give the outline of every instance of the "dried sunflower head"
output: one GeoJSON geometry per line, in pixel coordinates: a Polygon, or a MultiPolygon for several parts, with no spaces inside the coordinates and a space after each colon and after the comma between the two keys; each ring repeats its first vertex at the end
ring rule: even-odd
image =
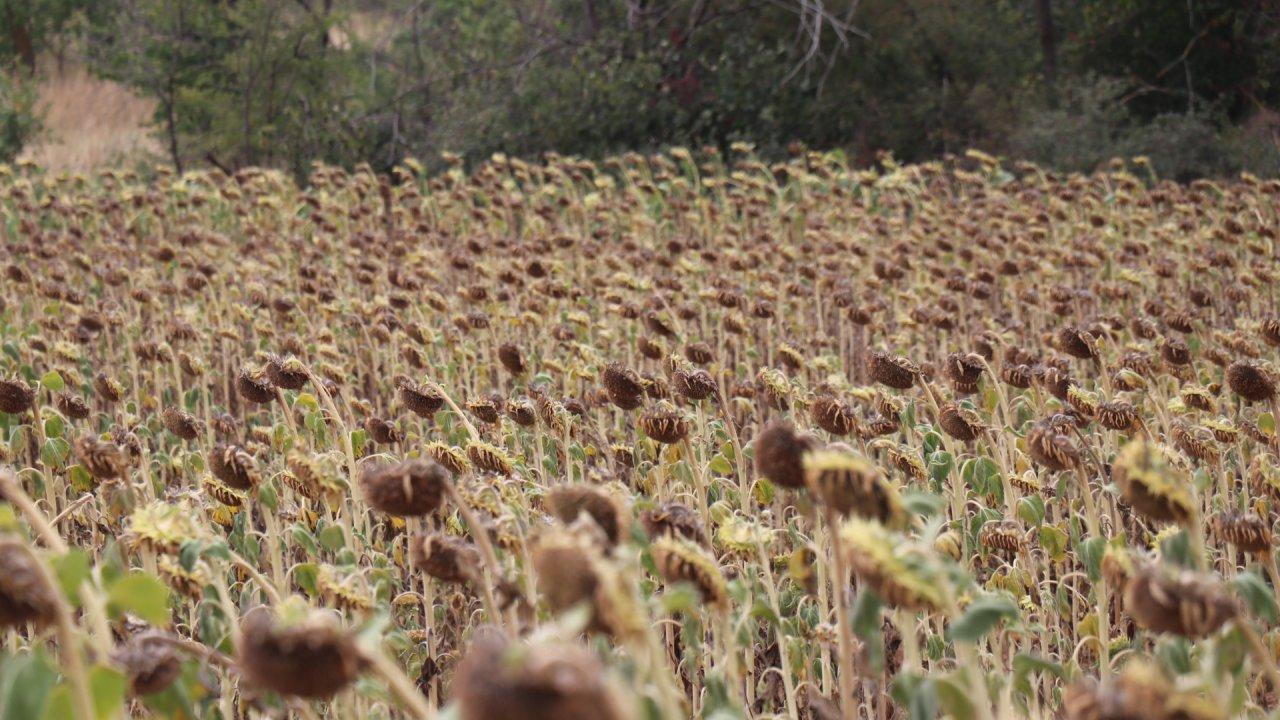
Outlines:
{"type": "Polygon", "coordinates": [[[1271,373],[1258,362],[1249,360],[1237,360],[1228,367],[1226,376],[1228,385],[1233,392],[1248,402],[1268,402],[1275,398],[1276,392],[1276,385],[1275,380],[1271,373]]]}
{"type": "Polygon", "coordinates": [[[688,582],[698,590],[706,603],[723,608],[728,603],[728,592],[723,573],[713,557],[702,547],[690,541],[669,535],[656,539],[649,548],[659,573],[667,583],[688,582]]]}
{"type": "Polygon", "coordinates": [[[213,476],[230,487],[242,491],[249,490],[261,483],[261,475],[253,456],[242,447],[229,444],[217,444],[210,451],[208,457],[208,465],[213,476]]]}
{"type": "Polygon", "coordinates": [[[649,509],[641,514],[641,522],[650,538],[655,539],[668,536],[685,538],[705,547],[709,547],[706,531],[698,514],[690,508],[677,502],[669,502],[658,507],[649,509]]]}
{"type": "Polygon", "coordinates": [[[829,449],[807,453],[804,458],[806,485],[818,501],[842,515],[854,515],[875,520],[892,527],[900,527],[906,524],[907,517],[897,488],[887,480],[875,465],[865,458],[850,452],[829,449]]]}
{"type": "Polygon", "coordinates": [[[441,505],[446,487],[450,480],[447,469],[437,463],[418,459],[411,459],[395,464],[366,464],[362,469],[359,480],[364,499],[377,510],[399,517],[413,517],[427,515],[434,511],[441,505]]]}
{"type": "Polygon", "coordinates": [[[129,680],[131,694],[137,696],[148,695],[161,692],[169,687],[181,674],[181,660],[172,644],[160,633],[145,632],[130,639],[112,653],[112,662],[123,669],[129,680]]]}
{"type": "Polygon", "coordinates": [[[804,457],[815,445],[813,438],[797,433],[789,423],[775,420],[766,425],[754,440],[755,455],[754,460],[757,474],[768,479],[776,485],[791,488],[803,487],[805,483],[804,457]]]}
{"type": "Polygon", "coordinates": [[[480,471],[502,476],[510,476],[513,471],[512,461],[503,449],[491,444],[476,440],[468,441],[465,452],[467,459],[480,471]]]}
{"type": "Polygon", "coordinates": [[[0,379],[0,412],[11,414],[20,414],[32,409],[36,400],[35,390],[19,378],[14,376],[6,379],[0,379]]]}
{"type": "Polygon", "coordinates": [[[521,718],[525,720],[624,720],[628,715],[622,708],[617,691],[608,680],[602,663],[584,647],[564,643],[516,644],[506,639],[501,633],[482,627],[457,668],[451,694],[455,698],[463,720],[489,720],[493,718],[521,718]]]}
{"type": "Polygon", "coordinates": [[[1144,439],[1136,439],[1126,445],[1112,462],[1112,478],[1126,501],[1147,518],[1158,521],[1171,521],[1184,524],[1194,516],[1194,503],[1184,477],[1164,456],[1159,450],[1144,439]]]}
{"type": "Polygon", "coordinates": [[[686,438],[690,430],[690,423],[683,413],[671,406],[664,404],[660,405],[645,412],[639,420],[639,426],[645,435],[660,443],[667,444],[679,443],[686,438]]]}
{"type": "Polygon", "coordinates": [[[905,357],[891,355],[882,351],[875,351],[870,355],[869,366],[869,373],[871,380],[891,388],[902,390],[910,389],[920,376],[921,372],[917,365],[905,357]]]}
{"type": "Polygon", "coordinates": [[[197,515],[190,506],[182,502],[173,504],[162,501],[155,501],[134,510],[128,521],[127,536],[131,544],[158,554],[177,554],[184,542],[202,537],[203,531],[195,522],[197,515]]]}
{"type": "Polygon", "coordinates": [[[838,436],[844,436],[852,434],[858,429],[857,417],[852,407],[834,397],[827,395],[817,397],[810,406],[810,416],[814,423],[831,434],[838,436]]]}
{"type": "Polygon", "coordinates": [[[1218,578],[1186,571],[1172,571],[1151,563],[1136,569],[1125,590],[1124,607],[1140,627],[1156,632],[1176,634],[1194,639],[1207,636],[1235,617],[1238,611],[1234,601],[1218,578]]]}
{"type": "Polygon", "coordinates": [[[354,636],[340,626],[334,614],[308,607],[302,599],[294,596],[275,608],[258,607],[247,613],[241,624],[237,663],[246,680],[253,684],[285,695],[319,699],[331,697],[349,685],[363,669],[365,662],[356,646],[354,636]]]}
{"type": "Polygon", "coordinates": [[[27,624],[40,628],[50,625],[56,620],[59,601],[55,589],[46,582],[46,577],[37,564],[39,561],[22,541],[10,538],[0,539],[0,627],[20,629],[27,624]]]}
{"type": "Polygon", "coordinates": [[[852,517],[844,523],[839,531],[839,537],[854,573],[891,606],[912,610],[935,610],[943,605],[940,586],[924,550],[915,546],[905,537],[889,530],[879,523],[852,517]]]}
{"type": "Polygon", "coordinates": [[[631,516],[622,500],[613,493],[591,485],[576,484],[574,485],[557,485],[548,493],[547,502],[553,514],[563,523],[572,524],[584,513],[603,531],[609,544],[614,545],[620,542],[626,537],[630,524],[631,516]]]}
{"type": "Polygon", "coordinates": [[[479,577],[481,562],[480,554],[473,544],[464,539],[440,533],[433,533],[428,535],[412,537],[410,541],[410,556],[413,566],[432,577],[445,583],[464,583],[473,581],[479,577]]]}

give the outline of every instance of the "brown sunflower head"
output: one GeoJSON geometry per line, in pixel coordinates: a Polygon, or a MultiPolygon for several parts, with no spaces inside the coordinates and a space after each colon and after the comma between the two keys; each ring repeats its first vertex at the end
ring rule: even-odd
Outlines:
{"type": "Polygon", "coordinates": [[[913,386],[921,374],[918,366],[910,360],[904,357],[891,355],[882,351],[875,351],[870,355],[869,368],[869,375],[872,381],[879,383],[894,389],[905,390],[913,386]]]}
{"type": "Polygon", "coordinates": [[[706,547],[710,545],[699,514],[687,506],[677,502],[669,502],[655,508],[650,508],[641,514],[640,519],[649,538],[654,539],[668,536],[685,538],[706,547]]]}
{"type": "Polygon", "coordinates": [[[803,460],[806,453],[813,449],[816,444],[812,438],[806,435],[798,434],[793,426],[785,421],[775,420],[766,425],[754,441],[755,465],[757,474],[768,479],[775,484],[793,489],[803,487],[805,483],[804,465],[803,460]]]}
{"type": "Polygon", "coordinates": [[[94,380],[94,392],[104,401],[108,403],[117,403],[123,400],[125,391],[123,386],[119,382],[103,373],[99,373],[94,380]]]}
{"type": "Polygon", "coordinates": [[[971,442],[980,436],[986,429],[977,413],[969,408],[952,403],[947,403],[940,408],[939,417],[939,424],[948,435],[962,442],[971,442]]]}
{"type": "Polygon", "coordinates": [[[270,382],[280,389],[291,390],[299,390],[304,387],[311,377],[305,365],[295,356],[282,357],[275,355],[268,355],[266,365],[266,373],[270,382]]]}
{"type": "Polygon", "coordinates": [[[983,357],[975,353],[952,353],[946,359],[944,366],[945,373],[953,388],[958,394],[967,395],[976,392],[984,367],[983,357]]]}
{"type": "Polygon", "coordinates": [[[309,608],[296,597],[273,609],[258,607],[248,612],[241,623],[237,663],[245,679],[258,686],[289,696],[320,699],[332,697],[350,684],[361,671],[365,663],[350,632],[340,627],[336,617],[331,613],[309,608]]]}
{"type": "Polygon", "coordinates": [[[1140,415],[1133,404],[1123,401],[1098,403],[1094,416],[1100,425],[1108,429],[1123,432],[1128,432],[1138,427],[1141,421],[1140,415]]]}
{"type": "Polygon", "coordinates": [[[1185,524],[1194,516],[1194,500],[1188,489],[1188,482],[1154,445],[1142,439],[1136,439],[1127,444],[1117,455],[1112,464],[1111,477],[1120,490],[1123,497],[1134,509],[1149,519],[1156,521],[1170,521],[1185,524]]]}
{"type": "Polygon", "coordinates": [[[232,488],[239,490],[249,490],[261,483],[261,476],[254,458],[248,451],[237,445],[221,443],[214,446],[209,452],[208,463],[210,471],[216,478],[232,488]]]}
{"type": "Polygon", "coordinates": [[[1014,553],[1020,550],[1024,543],[1025,531],[1017,520],[1004,519],[987,522],[982,528],[979,537],[980,543],[985,547],[1010,553],[1014,553]]]}
{"type": "Polygon", "coordinates": [[[851,406],[830,395],[822,395],[815,399],[810,406],[810,417],[815,424],[835,436],[846,436],[855,433],[858,429],[857,415],[851,406]]]}
{"type": "Polygon", "coordinates": [[[1152,563],[1136,568],[1124,592],[1124,608],[1141,627],[1154,632],[1175,634],[1194,639],[1202,638],[1216,631],[1237,614],[1236,604],[1220,582],[1211,577],[1190,572],[1167,570],[1152,563]]]}
{"type": "Polygon", "coordinates": [[[181,660],[174,648],[161,633],[145,632],[130,639],[111,654],[113,662],[124,670],[129,680],[131,693],[135,696],[149,695],[166,690],[181,674],[181,660]]]}
{"type": "Polygon", "coordinates": [[[803,461],[807,486],[818,502],[842,515],[854,515],[874,520],[891,527],[899,527],[906,524],[906,514],[897,488],[867,459],[848,451],[827,449],[813,451],[806,454],[803,461]]]}
{"type": "Polygon", "coordinates": [[[468,443],[465,449],[466,457],[470,463],[478,470],[500,476],[510,476],[513,471],[512,461],[503,449],[489,443],[473,440],[468,443]]]}
{"type": "Polygon", "coordinates": [[[1033,425],[1027,433],[1026,442],[1029,454],[1036,463],[1053,472],[1060,471],[1075,467],[1079,462],[1080,457],[1079,450],[1069,436],[1063,433],[1061,427],[1049,420],[1042,420],[1033,425]]]}
{"type": "Polygon", "coordinates": [[[246,367],[241,369],[237,377],[236,388],[241,397],[251,403],[264,404],[276,401],[276,390],[265,370],[252,370],[246,367]]]}
{"type": "Polygon", "coordinates": [[[602,376],[602,382],[610,400],[614,405],[623,410],[633,410],[643,405],[645,392],[643,383],[636,372],[617,363],[611,363],[605,367],[602,376]]]}
{"type": "Polygon", "coordinates": [[[501,345],[496,352],[500,363],[512,376],[519,377],[526,371],[526,365],[521,350],[516,344],[508,342],[501,345]]]}
{"type": "Polygon", "coordinates": [[[723,608],[728,600],[728,591],[723,573],[713,557],[701,546],[682,538],[667,535],[654,541],[650,549],[655,566],[666,583],[688,582],[697,589],[706,603],[723,608]]]}
{"type": "Polygon", "coordinates": [[[1271,374],[1260,364],[1255,361],[1247,360],[1237,360],[1228,367],[1226,375],[1230,390],[1248,402],[1268,402],[1276,396],[1276,383],[1271,374]]]}
{"type": "Polygon", "coordinates": [[[565,485],[556,485],[548,494],[547,502],[553,514],[563,523],[572,524],[584,513],[603,531],[610,545],[616,544],[623,540],[630,526],[630,515],[622,501],[613,494],[595,486],[583,484],[565,485]]]}
{"type": "Polygon", "coordinates": [[[203,423],[190,413],[170,405],[164,409],[161,416],[164,427],[172,434],[184,440],[194,440],[200,436],[204,428],[203,423]]]}
{"type": "Polygon", "coordinates": [[[36,398],[34,389],[18,377],[14,376],[6,379],[0,379],[0,412],[11,414],[20,414],[28,411],[33,408],[36,398]]]}
{"type": "Polygon", "coordinates": [[[59,600],[55,590],[45,581],[45,575],[37,565],[38,561],[26,544],[16,539],[0,539],[0,627],[17,628],[30,624],[40,629],[55,622],[59,600]]]}
{"type": "Polygon", "coordinates": [[[56,405],[59,411],[68,418],[74,420],[82,420],[86,419],[90,416],[91,411],[87,403],[81,397],[67,393],[59,393],[55,399],[56,405]]]}
{"type": "Polygon", "coordinates": [[[395,423],[372,415],[364,420],[364,428],[369,437],[375,443],[381,445],[395,444],[403,441],[404,437],[403,433],[395,423]]]}
{"type": "Polygon", "coordinates": [[[641,430],[645,435],[662,444],[672,444],[679,443],[687,437],[690,431],[690,422],[679,410],[664,403],[650,409],[641,416],[638,423],[641,430]]]}
{"type": "Polygon", "coordinates": [[[1054,335],[1055,347],[1060,351],[1077,358],[1084,359],[1093,359],[1098,357],[1098,351],[1095,337],[1090,333],[1075,326],[1064,326],[1054,335]]]}
{"type": "Polygon", "coordinates": [[[427,515],[436,510],[442,503],[446,487],[450,480],[448,471],[438,463],[415,458],[392,465],[369,464],[364,467],[360,475],[360,486],[366,502],[379,511],[399,517],[413,517],[427,515]]]}
{"type": "Polygon", "coordinates": [[[396,381],[400,399],[403,405],[416,415],[426,419],[430,419],[445,405],[445,398],[434,388],[428,385],[417,383],[405,377],[399,377],[396,381]]]}
{"type": "Polygon", "coordinates": [[[481,562],[480,554],[473,544],[462,538],[440,533],[432,533],[427,535],[418,535],[410,539],[410,559],[413,566],[433,578],[446,583],[461,584],[471,582],[479,577],[481,562]]]}
{"type": "Polygon", "coordinates": [[[457,668],[451,692],[457,703],[462,720],[491,720],[495,718],[520,718],[524,720],[623,720],[627,717],[600,661],[584,647],[564,643],[516,644],[489,628],[480,628],[457,668]]]}
{"type": "Polygon", "coordinates": [[[102,481],[123,478],[127,469],[127,462],[119,446],[111,442],[105,442],[94,436],[86,436],[77,439],[73,445],[74,454],[79,463],[97,480],[102,481]]]}
{"type": "Polygon", "coordinates": [[[1272,547],[1272,530],[1270,524],[1254,512],[1243,512],[1226,511],[1214,516],[1213,524],[1218,533],[1229,543],[1247,553],[1269,553],[1272,547]]]}
{"type": "Polygon", "coordinates": [[[671,375],[672,385],[674,391],[689,400],[694,401],[704,400],[713,396],[717,390],[717,386],[710,373],[703,369],[682,368],[674,370],[671,375]]]}

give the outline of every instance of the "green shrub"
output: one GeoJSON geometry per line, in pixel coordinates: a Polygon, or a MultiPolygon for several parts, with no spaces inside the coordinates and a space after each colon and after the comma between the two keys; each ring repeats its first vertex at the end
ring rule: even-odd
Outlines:
{"type": "Polygon", "coordinates": [[[8,162],[17,156],[27,142],[40,130],[41,124],[37,109],[37,94],[33,83],[0,71],[0,162],[8,162]]]}

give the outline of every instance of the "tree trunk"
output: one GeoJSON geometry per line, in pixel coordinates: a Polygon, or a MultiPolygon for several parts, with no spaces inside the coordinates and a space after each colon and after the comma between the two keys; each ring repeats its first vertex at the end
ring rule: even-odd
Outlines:
{"type": "Polygon", "coordinates": [[[1037,0],[1036,4],[1037,20],[1042,57],[1042,71],[1048,100],[1051,105],[1056,105],[1056,83],[1057,65],[1056,42],[1052,11],[1052,0],[1037,0]]]}
{"type": "Polygon", "coordinates": [[[13,5],[17,0],[4,0],[4,23],[8,28],[8,34],[15,50],[22,62],[28,69],[29,73],[34,74],[36,67],[36,55],[34,46],[27,23],[18,18],[13,5]]]}

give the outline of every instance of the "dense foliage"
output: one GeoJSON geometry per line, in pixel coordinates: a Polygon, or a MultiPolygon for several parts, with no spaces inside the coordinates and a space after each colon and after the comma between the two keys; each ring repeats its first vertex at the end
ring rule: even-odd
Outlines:
{"type": "Polygon", "coordinates": [[[909,0],[545,0],[541,2],[374,0],[39,0],[0,0],[13,19],[0,54],[24,62],[41,46],[78,39],[98,70],[159,100],[156,121],[173,161],[239,167],[270,164],[304,177],[311,161],[370,164],[383,171],[405,156],[433,157],[447,149],[477,161],[496,151],[527,158],[548,151],[598,157],[609,152],[750,142],[774,158],[793,140],[820,148],[841,148],[863,164],[882,149],[914,161],[973,146],[1070,169],[1091,169],[1115,156],[1147,155],[1164,174],[1182,178],[1250,171],[1270,175],[1279,172],[1280,10],[1266,0],[1199,0],[1151,3],[1134,0],[909,0]]]}

